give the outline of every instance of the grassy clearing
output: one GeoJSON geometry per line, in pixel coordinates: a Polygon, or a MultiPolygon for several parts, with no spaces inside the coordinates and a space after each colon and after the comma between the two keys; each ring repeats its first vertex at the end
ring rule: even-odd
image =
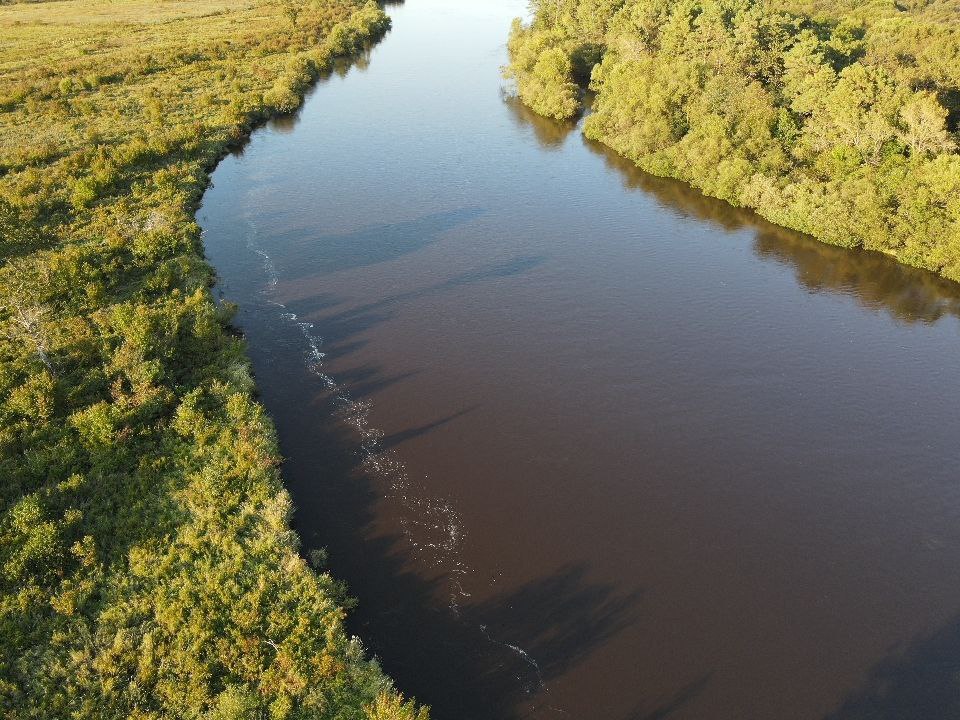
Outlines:
{"type": "Polygon", "coordinates": [[[295,109],[311,79],[385,30],[388,21],[378,6],[353,0],[214,1],[72,0],[0,7],[0,477],[0,718],[366,718],[406,720],[428,716],[394,692],[388,679],[343,630],[346,592],[330,575],[308,567],[288,526],[290,501],[281,484],[272,425],[256,401],[242,342],[229,332],[229,308],[216,307],[193,213],[211,169],[224,152],[270,114],[295,109]]]}

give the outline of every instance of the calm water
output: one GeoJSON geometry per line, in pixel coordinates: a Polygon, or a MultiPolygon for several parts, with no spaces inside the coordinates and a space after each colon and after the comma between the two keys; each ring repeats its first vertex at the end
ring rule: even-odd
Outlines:
{"type": "Polygon", "coordinates": [[[297,118],[275,123],[221,165],[199,215],[224,297],[238,302],[264,402],[277,422],[304,549],[327,547],[332,568],[360,601],[350,623],[405,691],[431,703],[438,719],[573,718],[622,720],[947,718],[960,713],[960,416],[960,292],[931,276],[784,232],[672,182],[645,176],[582,138],[577,129],[536,119],[505,94],[499,73],[509,21],[524,11],[524,0],[412,0],[390,9],[395,29],[361,63],[322,82],[297,118]]]}

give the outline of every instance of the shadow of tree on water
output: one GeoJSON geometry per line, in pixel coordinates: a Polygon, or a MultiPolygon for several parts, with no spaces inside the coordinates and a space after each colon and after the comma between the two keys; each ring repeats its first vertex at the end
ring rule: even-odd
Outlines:
{"type": "Polygon", "coordinates": [[[440,235],[481,215],[483,210],[476,207],[465,207],[430,214],[411,220],[370,225],[348,233],[317,235],[308,228],[297,226],[271,231],[272,241],[285,248],[283,255],[276,263],[285,282],[368,266],[394,260],[423,248],[436,241],[440,235]]]}
{"type": "MultiPolygon", "coordinates": [[[[435,717],[468,720],[509,720],[520,715],[542,688],[583,660],[630,623],[636,595],[618,595],[612,586],[590,580],[584,567],[567,567],[544,573],[543,577],[478,600],[464,596],[451,599],[451,563],[438,568],[416,553],[397,520],[407,510],[365,460],[356,432],[340,420],[343,401],[307,368],[300,353],[269,350],[295,342],[299,329],[294,323],[280,323],[269,313],[241,309],[262,400],[276,423],[284,460],[283,477],[296,506],[293,522],[307,556],[312,549],[326,548],[336,577],[345,581],[359,605],[348,617],[348,629],[364,639],[402,691],[434,706],[435,717]]],[[[328,295],[314,302],[321,317],[310,317],[324,338],[324,352],[344,352],[361,342],[356,334],[390,317],[404,301],[478,283],[519,276],[543,263],[544,257],[521,256],[488,266],[472,269],[431,285],[323,316],[340,304],[328,295]]],[[[338,378],[355,398],[403,378],[386,375],[381,368],[364,366],[351,369],[338,378]]],[[[473,410],[470,406],[426,424],[401,430],[379,440],[379,448],[386,451],[412,437],[421,437],[473,410]]],[[[292,301],[289,308],[300,315],[314,301],[292,301]]]]}
{"type": "Polygon", "coordinates": [[[595,648],[602,646],[632,622],[631,613],[639,598],[640,592],[614,596],[612,586],[590,582],[585,566],[570,565],[495,598],[466,608],[462,613],[463,617],[480,627],[489,640],[498,644],[515,646],[514,654],[528,666],[525,670],[527,691],[532,691],[567,672],[595,648]]]}
{"type": "Polygon", "coordinates": [[[900,652],[893,653],[874,667],[862,688],[849,696],[837,711],[828,715],[824,720],[955,720],[960,717],[960,616],[938,632],[913,642],[900,652]]]}
{"type": "Polygon", "coordinates": [[[419,426],[385,436],[379,440],[379,446],[384,449],[390,449],[408,440],[426,435],[433,430],[443,426],[475,410],[479,406],[474,405],[460,410],[441,418],[419,426]]]}
{"type": "MultiPolygon", "coordinates": [[[[330,314],[318,313],[309,318],[315,322],[324,338],[324,350],[329,344],[331,353],[343,352],[344,343],[352,342],[355,335],[394,317],[395,308],[405,302],[443,293],[466,285],[520,275],[540,265],[547,259],[543,256],[521,256],[489,267],[466,271],[444,281],[387,297],[330,314]]],[[[299,309],[302,305],[300,300],[289,303],[291,307],[299,309]]]]}
{"type": "MultiPolygon", "coordinates": [[[[405,536],[380,528],[381,514],[375,510],[390,499],[362,462],[350,431],[335,419],[335,409],[328,399],[297,405],[278,397],[272,388],[267,388],[268,406],[276,419],[286,460],[283,472],[296,506],[294,526],[304,542],[304,551],[325,546],[338,579],[346,580],[352,595],[361,601],[348,620],[348,628],[363,638],[401,690],[433,706],[435,717],[486,720],[511,718],[544,687],[588,656],[629,624],[637,595],[618,596],[611,586],[590,581],[583,567],[567,567],[483,601],[452,607],[449,598],[449,577],[441,570],[435,576],[416,559],[405,536]]],[[[430,426],[403,431],[386,439],[429,432],[430,426]]]]}
{"type": "Polygon", "coordinates": [[[708,684],[711,678],[711,674],[707,673],[682,687],[674,694],[665,701],[656,706],[653,710],[647,709],[638,709],[628,715],[626,720],[667,720],[676,712],[686,707],[688,703],[696,699],[708,684]]]}

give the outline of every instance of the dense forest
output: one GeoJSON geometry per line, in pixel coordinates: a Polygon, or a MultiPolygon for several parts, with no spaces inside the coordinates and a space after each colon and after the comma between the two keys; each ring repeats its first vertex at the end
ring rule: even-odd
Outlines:
{"type": "Polygon", "coordinates": [[[194,212],[213,165],[270,114],[295,110],[311,80],[385,31],[389,22],[377,4],[351,0],[167,0],[68,0],[0,6],[0,718],[254,719],[308,718],[424,720],[428,712],[403,699],[342,623],[350,602],[343,587],[321,568],[311,568],[289,527],[290,501],[281,484],[273,428],[257,401],[242,341],[230,328],[230,307],[215,305],[194,212]]]}
{"type": "Polygon", "coordinates": [[[579,113],[586,98],[592,98],[583,133],[615,150],[649,173],[683,179],[707,194],[755,210],[765,218],[834,244],[886,252],[902,261],[960,281],[960,155],[957,150],[960,119],[960,5],[956,0],[840,2],[811,0],[533,0],[533,19],[527,26],[516,20],[509,41],[511,63],[506,72],[516,79],[519,97],[540,115],[567,119],[579,113]]]}

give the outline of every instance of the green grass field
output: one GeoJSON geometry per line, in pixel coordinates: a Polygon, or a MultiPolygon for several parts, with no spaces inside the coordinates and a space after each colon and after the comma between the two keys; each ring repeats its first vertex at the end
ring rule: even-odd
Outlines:
{"type": "Polygon", "coordinates": [[[289,527],[290,501],[281,484],[273,427],[256,401],[243,344],[229,329],[230,310],[214,304],[194,211],[216,160],[271,114],[294,110],[312,79],[386,30],[388,20],[376,5],[347,0],[217,2],[209,0],[71,0],[0,6],[0,552],[0,718],[309,718],[423,720],[428,714],[403,699],[342,625],[349,598],[332,576],[307,564],[289,527]]]}

